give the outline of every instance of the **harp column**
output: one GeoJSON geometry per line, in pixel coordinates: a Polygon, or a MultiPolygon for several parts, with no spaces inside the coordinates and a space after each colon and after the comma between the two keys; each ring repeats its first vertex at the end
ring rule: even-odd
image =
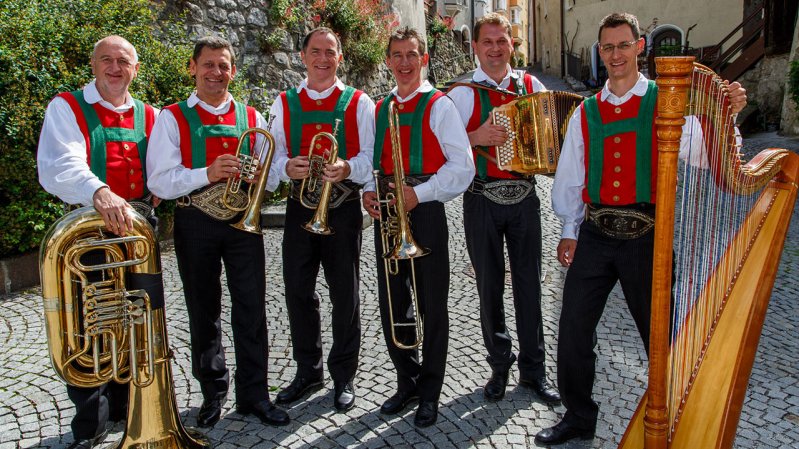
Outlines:
{"type": "Polygon", "coordinates": [[[666,405],[667,383],[666,377],[670,343],[670,313],[674,220],[674,205],[676,190],[678,157],[686,104],[693,68],[693,57],[656,58],[658,95],[657,100],[657,116],[655,121],[658,143],[657,192],[652,294],[652,312],[649,355],[650,359],[648,395],[644,421],[646,449],[666,449],[669,424],[668,411],[666,405]]]}

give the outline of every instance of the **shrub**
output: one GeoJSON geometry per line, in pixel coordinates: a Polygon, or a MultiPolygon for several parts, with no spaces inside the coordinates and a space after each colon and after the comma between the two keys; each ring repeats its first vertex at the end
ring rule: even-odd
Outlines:
{"type": "Polygon", "coordinates": [[[36,147],[45,109],[50,100],[59,92],[79,89],[92,79],[89,61],[94,42],[109,34],[120,34],[137,48],[141,64],[139,75],[131,87],[132,96],[159,107],[187,97],[193,86],[186,67],[192,46],[174,28],[176,18],[162,17],[149,0],[130,0],[123,2],[112,0],[4,0],[0,5],[0,134],[3,138],[0,142],[0,220],[3,224],[3,231],[0,235],[0,257],[29,251],[37,247],[45,231],[61,213],[62,207],[57,199],[45,193],[38,184],[35,163],[36,147]],[[173,42],[174,46],[162,42],[173,42]]]}

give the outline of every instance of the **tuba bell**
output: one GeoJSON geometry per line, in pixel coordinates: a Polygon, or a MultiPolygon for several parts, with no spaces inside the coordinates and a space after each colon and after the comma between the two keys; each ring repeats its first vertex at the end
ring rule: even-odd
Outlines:
{"type": "Polygon", "coordinates": [[[330,235],[334,233],[333,229],[328,225],[328,216],[330,199],[332,191],[332,182],[322,181],[323,171],[325,164],[334,164],[337,160],[338,143],[336,137],[340,119],[336,119],[333,128],[333,133],[322,132],[315,134],[310,143],[308,155],[309,163],[309,176],[303,180],[300,189],[300,203],[307,208],[316,210],[311,220],[302,227],[312,233],[322,235],[330,235]],[[327,159],[322,156],[313,154],[318,139],[327,139],[331,145],[327,159]],[[319,182],[323,182],[317,206],[305,201],[305,193],[316,192],[319,182]]]}
{"type": "Polygon", "coordinates": [[[399,116],[396,103],[391,99],[388,116],[390,136],[392,145],[393,180],[395,188],[381,196],[379,174],[377,170],[373,171],[377,198],[380,205],[380,229],[384,263],[384,272],[388,295],[389,318],[393,343],[400,349],[414,349],[420,346],[423,336],[423,326],[418,302],[414,259],[427,255],[430,251],[417,243],[411,234],[409,217],[405,209],[405,198],[403,189],[405,176],[402,161],[401,145],[399,131],[399,116]],[[411,305],[414,316],[414,322],[396,322],[393,311],[391,290],[389,286],[390,277],[399,275],[399,263],[404,260],[408,262],[411,272],[411,305]],[[415,337],[414,341],[407,344],[399,341],[396,335],[396,328],[415,327],[415,337]]]}
{"type": "MultiPolygon", "coordinates": [[[[261,223],[261,206],[265,197],[265,190],[275,146],[273,135],[264,129],[256,128],[249,128],[242,133],[239,138],[236,153],[242,165],[239,176],[228,178],[226,188],[222,196],[222,202],[225,207],[235,212],[246,211],[238,223],[231,224],[234,228],[257,234],[262,234],[261,223]],[[246,137],[252,133],[256,139],[258,134],[264,136],[263,145],[257,155],[242,154],[241,150],[246,137]],[[253,180],[258,168],[262,164],[262,169],[257,183],[250,184],[247,191],[248,200],[241,206],[230,200],[241,192],[241,183],[245,180],[253,180]],[[269,145],[263,165],[258,156],[263,151],[263,147],[269,145]]],[[[272,120],[271,116],[267,128],[269,128],[272,120]]]]}
{"type": "Polygon", "coordinates": [[[133,212],[133,230],[123,238],[106,234],[102,218],[93,207],[83,207],[69,213],[57,221],[48,231],[41,245],[39,258],[46,333],[51,361],[58,376],[70,385],[87,388],[99,386],[112,380],[130,384],[127,424],[122,440],[114,447],[205,448],[210,447],[206,438],[198,432],[184,428],[177,410],[170,361],[173,355],[168,345],[160,258],[153,229],[141,215],[133,212]]]}

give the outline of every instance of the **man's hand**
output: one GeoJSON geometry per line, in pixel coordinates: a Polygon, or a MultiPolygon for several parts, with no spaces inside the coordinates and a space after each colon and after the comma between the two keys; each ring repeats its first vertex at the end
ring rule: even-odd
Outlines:
{"type": "Polygon", "coordinates": [[[307,156],[298,156],[290,159],[289,160],[286,165],[286,172],[288,176],[292,179],[303,179],[308,176],[309,170],[310,165],[307,156]]]}
{"type": "Polygon", "coordinates": [[[577,240],[573,239],[565,239],[561,239],[557,247],[557,258],[563,267],[569,267],[572,263],[577,244],[577,240]]]}
{"type": "Polygon", "coordinates": [[[362,195],[362,204],[364,209],[372,218],[376,219],[380,218],[379,204],[376,193],[372,191],[368,192],[364,192],[362,195]]]}
{"type": "MultiPolygon", "coordinates": [[[[418,198],[413,187],[406,185],[402,185],[403,189],[405,208],[405,212],[409,212],[416,207],[419,203],[418,198]]],[[[389,182],[389,187],[393,192],[395,189],[395,185],[393,182],[389,182]]],[[[389,203],[389,205],[394,205],[396,201],[396,198],[389,203]]]]}
{"type": "Polygon", "coordinates": [[[506,130],[502,125],[494,125],[490,116],[480,127],[468,134],[471,146],[495,146],[503,144],[508,139],[508,134],[506,130]]]}
{"type": "Polygon", "coordinates": [[[94,192],[93,199],[93,204],[98,213],[102,216],[106,229],[112,233],[120,236],[124,236],[126,232],[131,231],[133,227],[132,211],[128,203],[122,198],[114,193],[106,185],[94,192]]]}
{"type": "Polygon", "coordinates": [[[746,91],[739,82],[727,83],[729,82],[725,81],[729,87],[729,96],[730,104],[732,109],[732,113],[737,113],[744,109],[747,103],[746,91]]]}
{"type": "Polygon", "coordinates": [[[323,180],[329,182],[339,182],[345,179],[350,175],[351,169],[348,162],[346,160],[339,159],[333,164],[325,164],[323,172],[323,180]]]}
{"type": "Polygon", "coordinates": [[[235,155],[229,154],[222,154],[207,168],[207,175],[209,182],[213,183],[236,176],[240,172],[241,162],[235,155]]]}

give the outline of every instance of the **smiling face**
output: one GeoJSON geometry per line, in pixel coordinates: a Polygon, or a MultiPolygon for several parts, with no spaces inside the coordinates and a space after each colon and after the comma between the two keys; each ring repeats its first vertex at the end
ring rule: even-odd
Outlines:
{"type": "Polygon", "coordinates": [[[421,54],[419,49],[420,45],[418,41],[414,38],[400,40],[393,40],[390,45],[386,62],[387,65],[392,72],[397,82],[399,96],[406,97],[416,90],[422,84],[422,68],[427,65],[429,56],[427,53],[421,54]]]}
{"type": "Polygon", "coordinates": [[[600,48],[607,45],[612,45],[616,46],[625,42],[635,42],[628,50],[621,50],[615,47],[611,52],[600,51],[600,56],[607,69],[609,81],[613,84],[623,84],[634,83],[638,76],[637,55],[642,52],[644,43],[642,39],[636,39],[630,27],[626,24],[610,28],[603,28],[600,34],[599,45],[600,48]]]}
{"type": "Polygon", "coordinates": [[[302,60],[306,67],[308,74],[308,87],[319,92],[332,86],[335,81],[337,69],[343,57],[338,48],[338,43],[332,34],[325,32],[316,32],[309,37],[307,46],[300,54],[302,60]]]}
{"type": "Polygon", "coordinates": [[[481,26],[479,30],[479,36],[471,43],[474,51],[478,58],[481,67],[487,74],[493,78],[499,77],[501,80],[506,74],[506,70],[513,52],[513,43],[511,38],[504,27],[498,24],[486,23],[481,26]]]}
{"type": "Polygon", "coordinates": [[[218,106],[224,102],[227,97],[229,84],[236,74],[236,68],[231,61],[232,60],[230,51],[226,48],[213,49],[209,47],[203,47],[196,59],[193,58],[190,62],[190,72],[195,78],[197,96],[203,101],[213,106],[218,106]]]}
{"type": "Polygon", "coordinates": [[[111,36],[98,43],[91,57],[91,68],[96,80],[95,85],[102,98],[115,106],[124,105],[129,86],[137,74],[139,66],[133,46],[123,38],[116,36],[111,36]]]}

